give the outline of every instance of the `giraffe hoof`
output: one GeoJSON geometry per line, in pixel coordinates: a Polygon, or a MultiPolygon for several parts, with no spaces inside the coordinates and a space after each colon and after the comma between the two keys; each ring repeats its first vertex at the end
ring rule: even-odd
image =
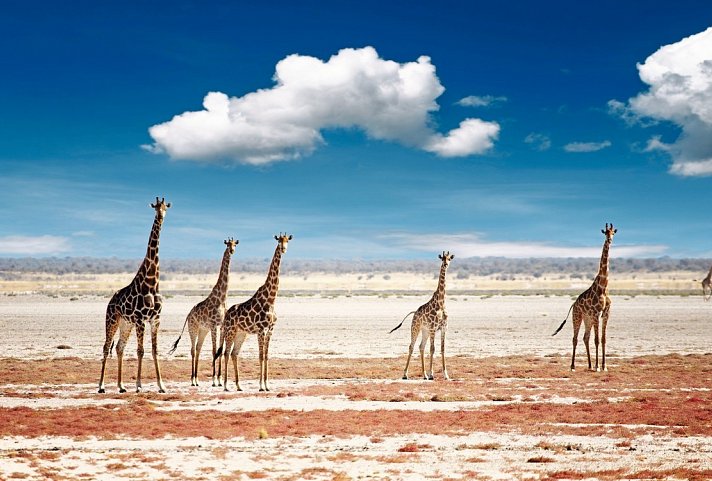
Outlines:
{"type": "Polygon", "coordinates": [[[102,393],[101,394],[105,393],[105,389],[103,388],[99,388],[98,393],[102,393]]]}
{"type": "Polygon", "coordinates": [[[571,372],[575,372],[576,371],[575,368],[571,367],[570,370],[571,372]]]}
{"type": "Polygon", "coordinates": [[[136,389],[136,393],[140,393],[142,390],[141,386],[138,386],[136,389]]]}
{"type": "Polygon", "coordinates": [[[402,378],[403,380],[407,380],[409,379],[407,375],[404,375],[402,378]]]}
{"type": "Polygon", "coordinates": [[[119,393],[125,393],[126,391],[126,389],[122,387],[122,388],[119,389],[119,393]]]}
{"type": "Polygon", "coordinates": [[[162,393],[166,393],[165,389],[162,388],[157,392],[162,393]]]}

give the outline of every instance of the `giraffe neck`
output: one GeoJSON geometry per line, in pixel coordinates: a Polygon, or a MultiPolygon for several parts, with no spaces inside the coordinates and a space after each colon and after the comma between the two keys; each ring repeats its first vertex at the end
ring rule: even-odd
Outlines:
{"type": "Polygon", "coordinates": [[[217,282],[211,292],[210,297],[219,299],[222,304],[226,301],[228,286],[231,255],[229,247],[225,251],[223,257],[217,282]]]}
{"type": "Polygon", "coordinates": [[[148,285],[149,289],[158,291],[159,279],[159,240],[162,223],[162,219],[157,212],[149,238],[146,256],[145,257],[134,280],[135,282],[148,285]]]}
{"type": "Polygon", "coordinates": [[[261,289],[261,297],[264,303],[268,305],[274,304],[278,292],[279,284],[279,273],[282,253],[280,244],[275,250],[273,258],[269,267],[267,278],[261,289]]]}
{"type": "Polygon", "coordinates": [[[440,270],[439,279],[437,289],[433,295],[433,299],[440,305],[444,305],[445,297],[445,291],[446,267],[444,263],[443,263],[440,270]]]}
{"type": "Polygon", "coordinates": [[[611,242],[610,239],[606,239],[604,243],[600,261],[599,270],[596,279],[598,285],[605,289],[608,284],[609,258],[609,251],[611,242]]]}

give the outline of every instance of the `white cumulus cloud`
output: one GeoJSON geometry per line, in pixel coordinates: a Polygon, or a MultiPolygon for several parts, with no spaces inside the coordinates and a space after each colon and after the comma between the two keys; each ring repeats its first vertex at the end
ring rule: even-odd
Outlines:
{"type": "Polygon", "coordinates": [[[641,80],[649,86],[648,90],[630,99],[626,105],[618,101],[609,102],[609,107],[621,114],[626,121],[630,122],[634,115],[640,118],[671,122],[681,127],[681,133],[674,143],[662,144],[658,138],[651,139],[652,145],[668,152],[673,161],[669,172],[684,176],[712,175],[712,26],[703,32],[690,36],[672,44],[663,46],[647,58],[644,63],[637,66],[641,80]]]}
{"type": "Polygon", "coordinates": [[[70,245],[67,238],[57,236],[46,235],[37,237],[23,236],[8,236],[0,237],[0,253],[7,255],[47,255],[63,253],[70,251],[70,245]]]}
{"type": "Polygon", "coordinates": [[[461,106],[468,107],[486,107],[498,103],[506,102],[508,99],[504,96],[497,96],[497,97],[489,95],[483,96],[479,96],[472,95],[465,97],[456,102],[456,104],[461,106]]]}
{"type": "Polygon", "coordinates": [[[292,54],[277,63],[273,88],[256,90],[241,97],[231,97],[221,92],[210,92],[205,96],[202,110],[185,112],[168,121],[148,128],[154,143],[143,147],[153,152],[168,154],[171,158],[207,162],[227,160],[256,165],[297,158],[311,153],[324,142],[320,130],[330,128],[360,128],[372,139],[392,141],[445,156],[464,156],[483,153],[492,146],[499,133],[499,124],[472,118],[464,119],[458,128],[443,134],[434,130],[431,114],[439,109],[436,100],[444,91],[429,57],[423,55],[413,62],[400,63],[380,58],[374,47],[343,49],[326,61],[314,57],[292,54]]]}
{"type": "Polygon", "coordinates": [[[598,151],[611,146],[611,142],[607,140],[600,142],[573,142],[565,145],[563,149],[567,152],[576,153],[585,153],[598,151]]]}

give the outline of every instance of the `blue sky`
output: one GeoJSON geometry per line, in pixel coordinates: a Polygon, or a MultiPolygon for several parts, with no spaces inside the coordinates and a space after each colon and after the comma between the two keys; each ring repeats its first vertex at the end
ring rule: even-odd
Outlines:
{"type": "Polygon", "coordinates": [[[173,203],[162,231],[161,256],[181,258],[218,258],[226,237],[239,238],[238,256],[271,256],[274,235],[283,230],[295,235],[288,255],[301,258],[423,258],[448,249],[462,256],[599,256],[603,223],[612,222],[619,228],[612,255],[646,257],[712,257],[712,218],[708,204],[712,180],[712,35],[712,3],[704,1],[656,2],[478,2],[244,2],[72,2],[71,8],[52,2],[4,2],[0,19],[0,116],[0,256],[90,256],[143,257],[154,212],[147,205],[158,195],[173,203]]]}

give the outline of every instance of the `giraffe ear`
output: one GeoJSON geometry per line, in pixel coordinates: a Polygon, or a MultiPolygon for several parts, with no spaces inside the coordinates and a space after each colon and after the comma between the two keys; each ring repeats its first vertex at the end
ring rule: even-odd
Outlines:
{"type": "Polygon", "coordinates": [[[438,255],[438,257],[440,260],[444,260],[443,259],[442,255],[438,255]]]}
{"type": "Polygon", "coordinates": [[[171,203],[170,202],[166,204],[166,208],[170,208],[171,207],[171,203]]]}
{"type": "Polygon", "coordinates": [[[234,240],[234,241],[236,245],[239,244],[239,240],[234,240]]]}
{"type": "Polygon", "coordinates": [[[290,234],[288,238],[288,240],[292,240],[293,236],[290,234]]]}
{"type": "Polygon", "coordinates": [[[604,235],[605,234],[605,230],[602,229],[601,231],[604,235]]]}
{"type": "Polygon", "coordinates": [[[279,240],[279,238],[276,234],[274,237],[275,240],[279,240]]]}
{"type": "Polygon", "coordinates": [[[455,255],[453,254],[450,256],[451,260],[455,258],[455,255]]]}
{"type": "Polygon", "coordinates": [[[614,234],[617,233],[617,229],[618,228],[614,229],[614,232],[613,230],[614,234]]]}

